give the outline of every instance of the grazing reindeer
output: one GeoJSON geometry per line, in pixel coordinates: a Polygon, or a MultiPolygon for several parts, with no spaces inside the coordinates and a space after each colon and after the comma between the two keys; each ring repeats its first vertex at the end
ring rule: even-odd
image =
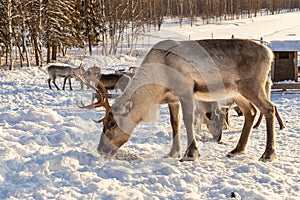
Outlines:
{"type": "MultiPolygon", "coordinates": [[[[221,125],[229,126],[230,125],[229,112],[228,114],[229,109],[234,103],[235,99],[234,98],[226,101],[227,105],[219,105],[218,102],[210,102],[198,101],[198,107],[196,110],[195,116],[199,116],[199,120],[195,122],[198,123],[198,133],[200,132],[199,128],[201,124],[206,124],[210,133],[214,136],[218,136],[219,134],[219,138],[213,138],[216,139],[219,143],[221,140],[221,136],[220,131],[221,133],[224,128],[225,127],[221,125]],[[226,109],[223,113],[223,109],[222,106],[226,106],[226,109]]],[[[270,100],[272,82],[270,78],[268,78],[266,82],[265,90],[268,97],[270,100]]],[[[275,115],[279,124],[280,128],[279,129],[281,130],[285,128],[285,126],[279,114],[276,105],[275,107],[275,115]]],[[[260,113],[260,115],[256,123],[253,127],[254,128],[258,128],[261,122],[263,117],[262,113],[260,113]]],[[[240,110],[238,106],[233,107],[237,113],[241,117],[243,114],[240,110]],[[241,115],[239,113],[241,112],[241,115]]]]}
{"type": "MultiPolygon", "coordinates": [[[[121,92],[123,92],[129,83],[131,79],[131,77],[126,74],[116,73],[114,74],[100,74],[97,76],[95,77],[101,82],[102,82],[106,90],[121,90],[121,92]]],[[[98,93],[93,93],[92,98],[92,103],[96,97],[98,100],[99,96],[96,94],[98,93]]],[[[102,88],[98,86],[95,86],[102,92],[103,92],[102,88]]]]}
{"type": "MultiPolygon", "coordinates": [[[[183,119],[187,134],[187,149],[181,161],[193,160],[199,156],[193,128],[195,103],[194,99],[206,101],[224,101],[229,98],[235,98],[235,101],[241,109],[245,118],[241,136],[236,147],[228,155],[229,157],[245,153],[247,144],[256,113],[255,105],[266,118],[267,132],[266,148],[260,160],[269,161],[276,159],[274,129],[274,123],[275,107],[270,101],[266,94],[265,87],[267,77],[273,58],[273,52],[265,46],[256,42],[248,40],[234,39],[226,40],[220,39],[218,40],[178,41],[167,40],[160,42],[149,51],[125,92],[110,106],[106,95],[97,102],[89,106],[82,106],[87,108],[103,106],[106,110],[106,116],[97,122],[103,122],[103,132],[97,148],[98,152],[113,156],[124,143],[128,141],[135,127],[142,121],[146,122],[156,119],[159,113],[159,104],[168,103],[171,114],[171,122],[173,129],[173,145],[169,154],[174,157],[180,155],[179,126],[180,120],[180,106],[182,111],[183,119]]],[[[105,90],[100,81],[98,84],[105,90]]]]}
{"type": "MultiPolygon", "coordinates": [[[[107,90],[116,90],[120,89],[123,92],[127,86],[131,79],[128,75],[119,73],[115,73],[111,74],[99,74],[97,77],[97,79],[101,81],[104,85],[107,90]]],[[[102,88],[97,88],[100,89],[102,88]]]]}
{"type": "Polygon", "coordinates": [[[82,71],[82,64],[80,64],[80,66],[76,68],[72,68],[72,67],[68,65],[50,64],[48,68],[47,69],[49,77],[48,82],[49,88],[52,90],[50,82],[52,81],[55,86],[58,89],[56,90],[60,90],[56,83],[55,82],[56,77],[63,77],[64,79],[62,90],[65,90],[66,79],[67,80],[68,78],[69,82],[70,90],[73,90],[71,84],[71,78],[75,77],[74,76],[74,74],[79,74],[79,70],[81,69],[82,71]]]}
{"type": "Polygon", "coordinates": [[[195,104],[195,123],[197,126],[197,133],[200,134],[202,130],[201,127],[202,124],[205,124],[215,140],[217,140],[217,142],[221,142],[221,138],[223,129],[226,129],[227,126],[225,122],[225,113],[220,107],[218,103],[218,102],[213,101],[213,102],[200,101],[196,101],[195,104]]]}

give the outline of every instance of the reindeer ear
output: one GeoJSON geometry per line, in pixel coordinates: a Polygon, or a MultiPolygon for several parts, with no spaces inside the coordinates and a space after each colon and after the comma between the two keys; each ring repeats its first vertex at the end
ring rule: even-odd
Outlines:
{"type": "Polygon", "coordinates": [[[133,105],[132,101],[130,100],[128,101],[124,104],[124,105],[119,111],[119,112],[121,115],[125,115],[129,113],[133,105]]]}
{"type": "Polygon", "coordinates": [[[129,101],[125,103],[125,105],[126,109],[130,110],[132,108],[133,104],[131,100],[129,100],[129,101]]]}

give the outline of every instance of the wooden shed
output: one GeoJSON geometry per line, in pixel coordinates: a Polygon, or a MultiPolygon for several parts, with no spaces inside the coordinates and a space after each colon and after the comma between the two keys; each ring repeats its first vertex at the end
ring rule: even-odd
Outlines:
{"type": "Polygon", "coordinates": [[[268,46],[272,49],[273,53],[274,51],[275,59],[272,66],[271,73],[271,78],[273,82],[277,82],[281,81],[292,80],[296,82],[298,82],[298,51],[300,51],[300,41],[296,41],[293,40],[289,41],[272,41],[268,46]]]}

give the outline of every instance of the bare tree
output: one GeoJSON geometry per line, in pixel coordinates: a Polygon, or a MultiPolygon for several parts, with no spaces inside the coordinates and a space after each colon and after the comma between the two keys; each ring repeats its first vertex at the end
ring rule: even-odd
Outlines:
{"type": "Polygon", "coordinates": [[[8,45],[7,52],[9,56],[10,65],[9,66],[9,70],[13,70],[14,66],[13,51],[13,31],[12,26],[13,14],[12,16],[13,1],[11,0],[7,0],[7,15],[8,31],[8,45]]]}

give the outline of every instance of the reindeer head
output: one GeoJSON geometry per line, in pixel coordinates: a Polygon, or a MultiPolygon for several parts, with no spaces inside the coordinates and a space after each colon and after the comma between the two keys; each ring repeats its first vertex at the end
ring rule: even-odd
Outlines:
{"type": "Polygon", "coordinates": [[[206,117],[209,119],[207,125],[208,128],[210,133],[211,133],[214,139],[218,141],[216,142],[221,142],[221,138],[224,124],[225,116],[225,115],[221,110],[217,109],[217,110],[210,112],[205,113],[206,117]]]}
{"type": "Polygon", "coordinates": [[[103,131],[98,145],[97,150],[100,154],[105,154],[111,156],[113,156],[122,145],[129,140],[130,136],[130,135],[124,132],[118,125],[114,117],[112,112],[110,112],[107,117],[103,120],[103,131]]]}
{"type": "Polygon", "coordinates": [[[109,156],[113,156],[122,145],[129,140],[130,136],[130,134],[128,134],[123,130],[119,127],[117,121],[116,121],[110,105],[109,106],[107,90],[102,82],[101,82],[93,76],[91,76],[91,79],[98,84],[104,93],[104,96],[100,93],[98,89],[90,84],[81,76],[79,77],[78,77],[82,82],[83,83],[89,87],[90,87],[95,90],[99,98],[98,102],[94,103],[90,105],[86,106],[81,102],[82,105],[80,106],[77,104],[78,107],[83,108],[92,108],[103,107],[106,109],[106,113],[104,117],[101,119],[97,121],[93,120],[97,123],[103,123],[103,132],[101,136],[100,141],[98,145],[97,150],[100,154],[104,154],[109,156]]]}

